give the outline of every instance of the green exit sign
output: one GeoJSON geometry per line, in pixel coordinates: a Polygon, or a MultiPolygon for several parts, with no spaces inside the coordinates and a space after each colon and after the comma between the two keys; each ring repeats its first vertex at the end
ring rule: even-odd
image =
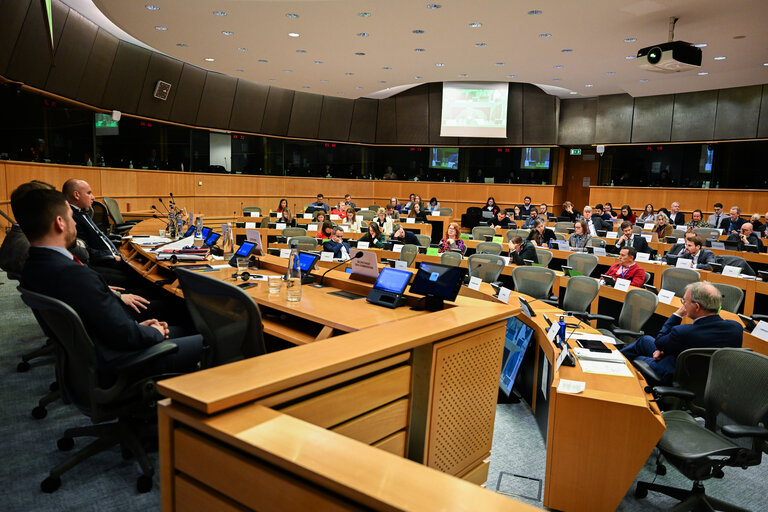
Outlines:
{"type": "Polygon", "coordinates": [[[570,155],[581,155],[582,151],[580,148],[578,149],[570,149],[570,155]]]}

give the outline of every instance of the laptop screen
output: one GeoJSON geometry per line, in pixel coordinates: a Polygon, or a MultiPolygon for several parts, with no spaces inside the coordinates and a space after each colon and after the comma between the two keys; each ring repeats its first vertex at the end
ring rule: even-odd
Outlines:
{"type": "Polygon", "coordinates": [[[411,273],[408,271],[396,269],[388,267],[383,267],[373,288],[397,294],[402,294],[411,277],[411,273]]]}
{"type": "Polygon", "coordinates": [[[256,244],[252,242],[246,241],[245,240],[236,253],[236,256],[243,257],[247,257],[255,246],[256,244]]]}

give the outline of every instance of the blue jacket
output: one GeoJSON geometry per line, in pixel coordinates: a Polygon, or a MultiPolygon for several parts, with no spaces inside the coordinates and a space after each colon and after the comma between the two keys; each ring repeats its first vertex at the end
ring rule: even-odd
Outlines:
{"type": "Polygon", "coordinates": [[[331,240],[323,242],[323,250],[326,251],[333,252],[334,258],[342,258],[342,247],[345,247],[349,256],[351,254],[351,250],[349,244],[345,242],[338,243],[331,240]]]}
{"type": "MultiPolygon", "coordinates": [[[[696,268],[698,269],[711,270],[710,263],[716,263],[716,257],[714,253],[708,249],[700,248],[696,268]]],[[[679,258],[688,259],[692,259],[692,255],[686,252],[685,254],[679,255],[678,259],[679,258]]]]}
{"type": "Polygon", "coordinates": [[[655,344],[658,350],[664,351],[665,356],[674,358],[683,351],[692,348],[705,348],[742,347],[743,328],[740,324],[732,320],[725,320],[716,314],[700,318],[691,324],[681,324],[682,318],[673,314],[666,322],[655,339],[655,344]]]}

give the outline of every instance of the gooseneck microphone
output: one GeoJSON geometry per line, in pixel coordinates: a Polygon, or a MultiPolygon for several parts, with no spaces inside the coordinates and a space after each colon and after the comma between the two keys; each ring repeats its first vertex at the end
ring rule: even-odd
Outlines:
{"type": "Polygon", "coordinates": [[[158,198],[158,200],[163,207],[169,210],[170,210],[163,201],[162,198],[158,198]]]}
{"type": "Polygon", "coordinates": [[[159,220],[165,224],[167,229],[168,228],[171,227],[170,226],[168,222],[162,217],[158,216],[157,214],[153,214],[152,217],[159,220]]]}
{"type": "MultiPolygon", "coordinates": [[[[347,261],[344,261],[330,268],[323,273],[318,283],[311,286],[318,288],[326,287],[322,284],[324,278],[327,273],[347,263],[347,261]]],[[[349,261],[363,257],[364,253],[363,251],[358,251],[355,255],[351,257],[349,261]]]]}

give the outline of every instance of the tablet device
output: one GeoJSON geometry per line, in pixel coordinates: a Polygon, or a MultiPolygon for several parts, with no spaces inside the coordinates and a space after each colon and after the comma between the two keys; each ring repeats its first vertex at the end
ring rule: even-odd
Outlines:
{"type": "Polygon", "coordinates": [[[604,274],[600,276],[606,284],[607,285],[612,287],[614,286],[616,282],[614,278],[610,276],[604,274]]]}
{"type": "Polygon", "coordinates": [[[412,274],[408,271],[400,270],[388,267],[383,267],[374,286],[367,297],[367,301],[375,304],[391,308],[396,308],[402,303],[402,294],[411,278],[412,274]]]}
{"type": "Polygon", "coordinates": [[[192,236],[195,230],[195,226],[193,225],[191,225],[184,234],[183,237],[184,238],[191,236],[192,236]]]}
{"type": "Polygon", "coordinates": [[[202,236],[203,240],[206,240],[212,231],[210,227],[203,227],[202,230],[202,236]]]}
{"type": "Polygon", "coordinates": [[[229,266],[237,267],[237,258],[248,258],[254,253],[257,248],[257,244],[249,241],[245,241],[238,249],[229,261],[229,266]]]}
{"type": "Polygon", "coordinates": [[[211,231],[207,237],[205,239],[204,244],[209,246],[211,247],[215,245],[218,240],[221,236],[220,234],[215,232],[211,231]]]}

